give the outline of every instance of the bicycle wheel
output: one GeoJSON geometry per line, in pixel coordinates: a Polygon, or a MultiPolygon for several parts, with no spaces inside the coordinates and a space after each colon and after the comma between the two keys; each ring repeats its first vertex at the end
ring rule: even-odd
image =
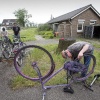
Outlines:
{"type": "Polygon", "coordinates": [[[3,53],[4,58],[9,59],[11,57],[12,51],[12,45],[8,43],[8,45],[7,43],[5,47],[4,48],[2,53],[3,53]]]}
{"type": "MultiPolygon", "coordinates": [[[[26,54],[26,49],[25,49],[21,50],[21,51],[18,56],[17,58],[17,62],[20,67],[21,67],[23,63],[23,59],[26,54]]],[[[24,43],[23,42],[21,46],[18,46],[21,48],[27,45],[24,43]]]]}
{"type": "Polygon", "coordinates": [[[20,66],[21,67],[23,63],[23,55],[24,54],[20,53],[16,60],[19,67],[20,66]]]}
{"type": "MultiPolygon", "coordinates": [[[[25,45],[26,47],[26,43],[22,42],[20,44],[20,48],[24,47],[25,45]]],[[[25,55],[26,53],[26,51],[24,49],[21,53],[21,55],[25,55]]]]}
{"type": "Polygon", "coordinates": [[[96,59],[94,55],[91,54],[84,54],[81,60],[79,60],[79,62],[81,65],[78,65],[72,69],[70,71],[71,76],[73,78],[73,80],[75,80],[75,81],[84,81],[85,80],[88,79],[89,76],[94,72],[94,69],[96,64],[96,59]],[[88,67],[84,64],[84,57],[90,57],[91,61],[90,61],[90,65],[88,67]],[[83,75],[84,73],[86,73],[86,75],[83,75]],[[79,66],[79,68],[77,66],[79,66]],[[76,72],[76,71],[78,71],[76,72]],[[82,75],[83,75],[83,76],[82,75]]]}
{"type": "Polygon", "coordinates": [[[25,78],[35,81],[39,80],[39,77],[36,71],[32,65],[33,62],[34,64],[34,61],[37,65],[41,73],[41,76],[42,80],[43,80],[52,74],[55,68],[55,65],[53,59],[51,55],[47,50],[42,47],[35,45],[27,45],[29,46],[25,46],[19,49],[17,53],[15,54],[14,61],[14,65],[16,70],[19,74],[25,78]],[[18,59],[21,54],[22,60],[23,58],[23,62],[20,67],[20,64],[19,66],[18,59]],[[27,52],[23,55],[23,51],[27,52]]]}
{"type": "Polygon", "coordinates": [[[26,46],[26,43],[22,42],[22,46],[26,46]]]}
{"type": "Polygon", "coordinates": [[[2,56],[2,52],[3,48],[2,43],[3,43],[1,39],[0,41],[0,59],[2,56]]]}

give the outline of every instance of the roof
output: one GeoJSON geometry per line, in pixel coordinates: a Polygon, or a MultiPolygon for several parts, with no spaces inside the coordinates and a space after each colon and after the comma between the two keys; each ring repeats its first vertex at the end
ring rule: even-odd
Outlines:
{"type": "Polygon", "coordinates": [[[12,23],[10,22],[16,22],[18,20],[16,19],[3,19],[3,22],[1,23],[10,23],[8,22],[12,23]]]}
{"type": "Polygon", "coordinates": [[[100,17],[100,13],[90,4],[91,5],[88,5],[84,7],[78,9],[70,12],[66,14],[60,16],[52,19],[49,21],[48,22],[49,24],[53,23],[67,20],[75,18],[77,16],[85,11],[90,8],[100,17]]]}

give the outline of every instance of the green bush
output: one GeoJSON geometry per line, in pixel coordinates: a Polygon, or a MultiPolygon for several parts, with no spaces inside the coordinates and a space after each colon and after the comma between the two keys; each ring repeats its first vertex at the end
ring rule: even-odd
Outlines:
{"type": "Polygon", "coordinates": [[[38,34],[40,35],[44,35],[45,33],[45,31],[39,31],[38,34]]]}
{"type": "Polygon", "coordinates": [[[37,30],[40,31],[48,31],[52,30],[51,26],[48,24],[41,24],[39,25],[37,30]]]}
{"type": "Polygon", "coordinates": [[[43,38],[48,38],[49,39],[54,37],[53,33],[51,32],[53,31],[46,31],[44,35],[43,34],[43,38]]]}

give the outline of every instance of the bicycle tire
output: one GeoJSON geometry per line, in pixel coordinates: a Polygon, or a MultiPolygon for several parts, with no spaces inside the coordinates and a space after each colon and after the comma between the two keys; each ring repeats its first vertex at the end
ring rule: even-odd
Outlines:
{"type": "MultiPolygon", "coordinates": [[[[88,70],[86,76],[82,77],[81,74],[82,73],[77,73],[73,74],[73,79],[76,81],[84,81],[89,78],[87,77],[91,77],[90,76],[94,71],[96,63],[96,59],[94,55],[90,54],[86,53],[88,54],[84,54],[83,57],[84,58],[86,56],[90,56],[91,58],[91,63],[88,68],[88,70]],[[74,75],[77,74],[76,76],[74,75]]],[[[81,61],[80,60],[81,64],[85,64],[83,63],[85,62],[81,61]]]]}
{"type": "Polygon", "coordinates": [[[23,42],[22,41],[22,46],[27,46],[27,44],[23,42]]]}
{"type": "Polygon", "coordinates": [[[2,52],[5,59],[9,59],[11,57],[12,51],[12,46],[13,45],[9,44],[5,46],[2,52]]]}
{"type": "Polygon", "coordinates": [[[25,46],[19,49],[17,53],[15,54],[14,61],[14,65],[16,70],[19,74],[20,75],[25,78],[31,80],[36,81],[40,80],[40,79],[36,71],[33,69],[32,64],[34,62],[36,62],[37,63],[40,70],[42,76],[41,77],[42,81],[43,80],[50,76],[53,72],[55,68],[55,65],[53,59],[51,55],[47,50],[40,46],[34,45],[28,45],[26,46],[25,46]],[[26,51],[26,53],[27,54],[23,55],[23,62],[22,66],[19,66],[18,61],[17,63],[17,59],[21,52],[24,52],[22,51],[26,51]]]}
{"type": "MultiPolygon", "coordinates": [[[[25,50],[22,50],[22,51],[19,56],[18,59],[18,61],[17,62],[20,67],[21,67],[21,66],[23,62],[23,57],[26,53],[25,50]]],[[[20,48],[24,47],[25,45],[26,47],[26,43],[22,42],[18,43],[20,44],[19,47],[20,48]]]]}

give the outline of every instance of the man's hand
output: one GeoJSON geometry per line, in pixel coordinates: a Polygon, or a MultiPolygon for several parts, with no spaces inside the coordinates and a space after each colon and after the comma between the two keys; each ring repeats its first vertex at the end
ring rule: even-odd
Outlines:
{"type": "Polygon", "coordinates": [[[83,53],[81,52],[79,52],[78,57],[78,59],[81,59],[83,57],[83,53]]]}
{"type": "Polygon", "coordinates": [[[79,53],[78,55],[78,59],[81,59],[83,57],[83,53],[88,50],[89,46],[89,44],[86,44],[79,53]]]}

